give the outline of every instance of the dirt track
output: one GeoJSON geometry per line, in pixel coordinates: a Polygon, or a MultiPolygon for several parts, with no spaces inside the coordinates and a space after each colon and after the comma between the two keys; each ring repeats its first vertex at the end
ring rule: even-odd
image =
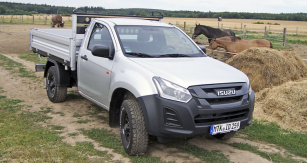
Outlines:
{"type": "MultiPolygon", "coordinates": [[[[110,149],[103,147],[97,142],[84,136],[79,130],[80,129],[102,128],[107,129],[119,136],[119,130],[110,128],[105,120],[88,114],[95,112],[91,102],[82,98],[74,99],[70,99],[63,103],[58,103],[56,104],[49,101],[46,94],[42,73],[35,73],[41,79],[36,82],[28,78],[23,78],[12,75],[6,70],[0,67],[0,85],[5,91],[4,95],[10,98],[23,100],[26,107],[23,109],[31,111],[39,111],[42,107],[46,108],[48,107],[53,109],[53,112],[62,112],[64,116],[57,114],[47,113],[47,115],[53,118],[41,124],[46,127],[53,125],[59,125],[65,127],[65,128],[60,135],[64,137],[63,141],[74,146],[76,142],[87,141],[92,142],[97,150],[107,151],[114,156],[112,160],[119,160],[123,162],[130,162],[129,158],[126,158],[119,154],[115,153],[110,149]],[[91,120],[87,123],[81,124],[75,122],[80,119],[84,120],[86,119],[91,120]],[[77,113],[84,116],[80,117],[73,117],[74,113],[77,113]],[[70,136],[74,133],[78,133],[77,136],[70,136]]],[[[209,151],[219,151],[227,157],[232,162],[271,162],[255,154],[250,152],[236,149],[227,144],[232,143],[246,143],[252,146],[260,147],[258,150],[269,153],[281,153],[283,156],[284,150],[273,145],[262,142],[255,142],[239,138],[235,138],[225,142],[223,142],[213,139],[208,139],[204,136],[191,139],[187,142],[191,144],[209,151]]],[[[0,25],[0,53],[12,59],[25,65],[28,70],[34,71],[34,63],[27,61],[18,58],[18,53],[25,53],[29,52],[29,28],[36,27],[45,28],[49,28],[48,26],[18,25],[0,25]]],[[[160,144],[155,141],[151,141],[148,150],[149,154],[160,158],[164,161],[185,162],[202,162],[200,159],[179,149],[167,147],[166,145],[160,144]]],[[[98,115],[108,119],[108,112],[102,110],[98,115]]],[[[69,93],[77,94],[77,89],[70,89],[69,93]]],[[[307,161],[307,159],[296,157],[298,158],[307,161]]]]}

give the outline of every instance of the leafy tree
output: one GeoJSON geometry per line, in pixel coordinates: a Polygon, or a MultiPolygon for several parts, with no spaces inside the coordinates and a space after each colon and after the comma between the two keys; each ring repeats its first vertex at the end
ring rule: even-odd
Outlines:
{"type": "Polygon", "coordinates": [[[6,8],[0,5],[0,14],[5,14],[6,10],[4,9],[6,8]]]}
{"type": "Polygon", "coordinates": [[[145,16],[146,14],[144,10],[141,12],[140,13],[141,16],[145,16]]]}

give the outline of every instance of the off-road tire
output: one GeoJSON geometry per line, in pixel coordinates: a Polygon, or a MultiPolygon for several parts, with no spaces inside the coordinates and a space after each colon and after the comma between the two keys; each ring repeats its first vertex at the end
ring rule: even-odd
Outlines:
{"type": "Polygon", "coordinates": [[[57,82],[59,77],[59,74],[58,74],[55,66],[51,66],[48,70],[46,77],[46,89],[48,97],[51,102],[58,103],[65,101],[67,94],[67,87],[59,87],[57,82]]]}
{"type": "Polygon", "coordinates": [[[236,131],[231,131],[231,132],[220,134],[219,134],[214,135],[212,136],[218,139],[225,140],[232,138],[236,133],[236,131]]]}
{"type": "Polygon", "coordinates": [[[124,100],[121,106],[120,117],[120,131],[122,142],[124,149],[128,155],[142,155],[146,153],[148,145],[148,135],[145,126],[145,122],[143,114],[140,106],[136,99],[127,99],[125,100],[124,100]]]}

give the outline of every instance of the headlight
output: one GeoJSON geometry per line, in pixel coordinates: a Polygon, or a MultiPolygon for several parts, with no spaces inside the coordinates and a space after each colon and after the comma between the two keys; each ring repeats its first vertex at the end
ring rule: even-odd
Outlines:
{"type": "Polygon", "coordinates": [[[248,89],[248,93],[251,94],[252,93],[252,89],[249,79],[247,83],[248,89]]]}
{"type": "Polygon", "coordinates": [[[164,98],[181,102],[187,103],[192,97],[188,90],[187,89],[182,87],[178,85],[168,81],[160,78],[158,77],[154,77],[153,80],[156,86],[160,96],[164,98]]]}

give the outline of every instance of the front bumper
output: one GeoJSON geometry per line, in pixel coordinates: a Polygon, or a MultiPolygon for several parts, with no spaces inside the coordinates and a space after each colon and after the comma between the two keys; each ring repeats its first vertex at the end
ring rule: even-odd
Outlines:
{"type": "Polygon", "coordinates": [[[240,130],[251,124],[253,115],[255,95],[254,91],[250,94],[245,94],[236,100],[220,103],[208,102],[200,97],[195,97],[187,103],[178,102],[162,98],[157,95],[139,97],[138,100],[142,108],[146,124],[146,127],[148,134],[160,137],[168,137],[181,138],[194,137],[200,135],[209,134],[211,125],[220,124],[229,122],[240,121],[240,130]]]}

